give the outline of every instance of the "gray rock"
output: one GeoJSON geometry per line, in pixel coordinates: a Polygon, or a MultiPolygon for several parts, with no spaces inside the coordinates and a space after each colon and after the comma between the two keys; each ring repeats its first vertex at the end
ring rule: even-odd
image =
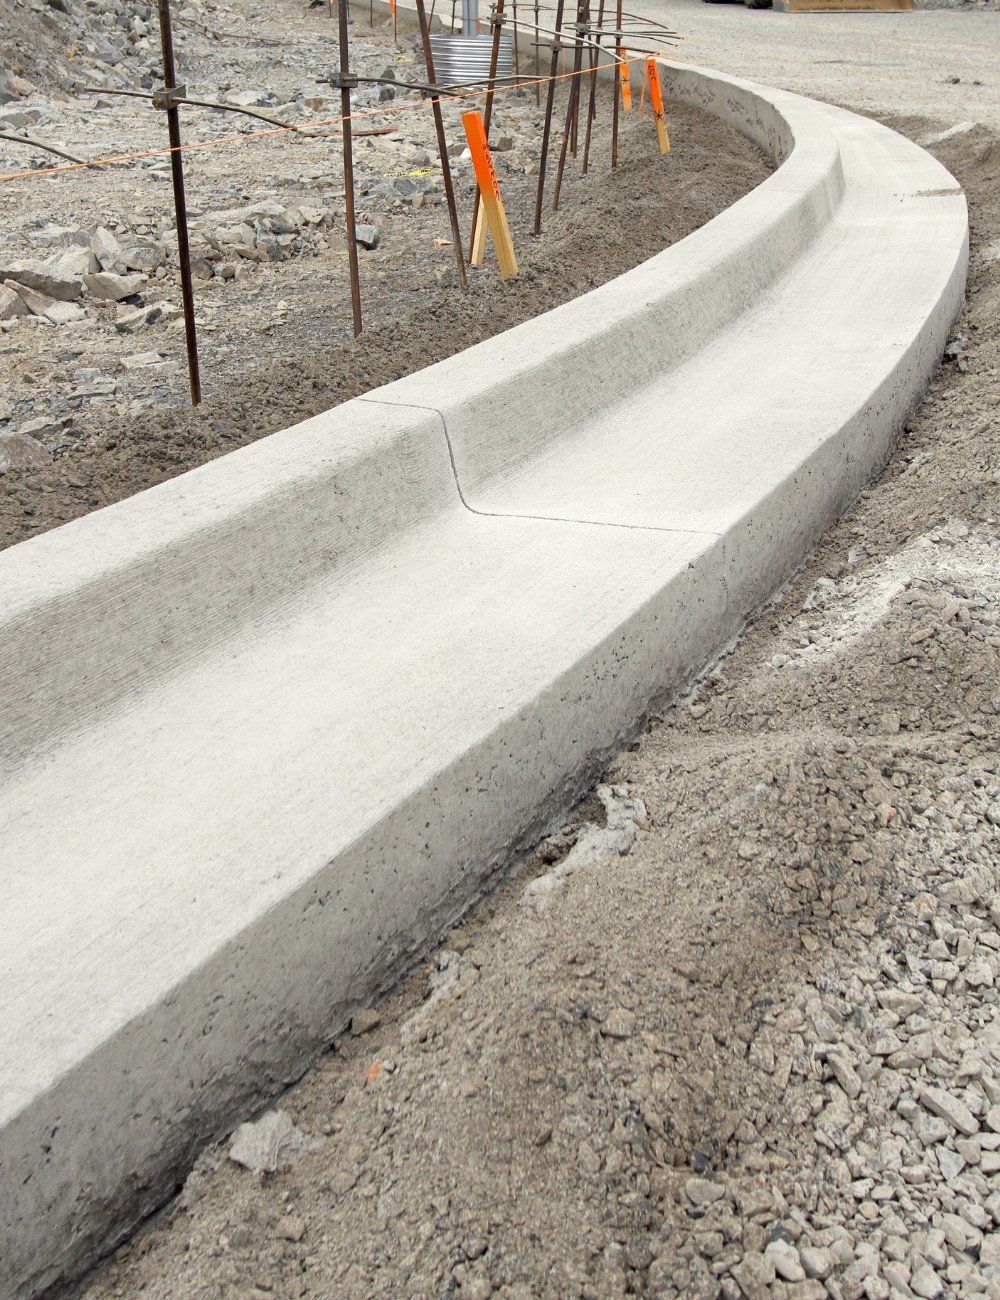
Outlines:
{"type": "Polygon", "coordinates": [[[45,265],[62,275],[81,278],[98,270],[99,265],[96,257],[91,250],[85,248],[68,250],[51,259],[46,260],[45,265]]]}
{"type": "Polygon", "coordinates": [[[52,458],[44,446],[34,438],[20,431],[0,433],[0,473],[13,469],[24,469],[46,464],[52,458]]]}
{"type": "Polygon", "coordinates": [[[132,354],[121,358],[121,364],[124,369],[131,370],[144,369],[156,366],[165,366],[167,363],[164,357],[157,351],[148,351],[132,354]]]}
{"type": "Polygon", "coordinates": [[[130,310],[117,317],[115,321],[115,328],[120,333],[134,334],[164,318],[168,313],[163,304],[152,304],[134,310],[130,310]]]}
{"type": "Polygon", "coordinates": [[[940,1279],[934,1269],[927,1264],[923,1264],[912,1275],[910,1281],[910,1288],[916,1295],[922,1297],[926,1300],[935,1300],[943,1294],[943,1287],[940,1279]]]}
{"type": "Polygon", "coordinates": [[[90,248],[97,258],[100,266],[104,270],[119,274],[123,274],[126,270],[122,248],[116,237],[104,227],[98,226],[90,242],[90,248]]]}
{"type": "Polygon", "coordinates": [[[725,1194],[725,1189],[722,1185],[703,1178],[694,1177],[687,1180],[684,1189],[687,1196],[693,1205],[698,1206],[708,1205],[722,1198],[725,1194]]]}
{"type": "Polygon", "coordinates": [[[838,1052],[831,1052],[828,1056],[828,1063],[832,1072],[843,1090],[852,1100],[857,1098],[861,1091],[861,1081],[850,1062],[838,1052]]]}
{"type": "Polygon", "coordinates": [[[0,269],[0,280],[14,282],[45,296],[50,299],[66,302],[72,302],[78,300],[82,294],[83,284],[80,276],[62,272],[43,263],[17,262],[0,269]]]}
{"type": "Polygon", "coordinates": [[[971,1136],[979,1132],[979,1123],[965,1104],[953,1095],[940,1088],[928,1088],[921,1091],[920,1100],[924,1107],[945,1120],[961,1133],[971,1136]]]}
{"type": "Polygon", "coordinates": [[[44,316],[57,326],[71,324],[86,319],[86,313],[83,308],[75,303],[60,301],[55,301],[45,309],[44,316]]]}
{"type": "Polygon", "coordinates": [[[90,246],[91,232],[83,228],[65,227],[54,224],[48,224],[40,230],[27,232],[27,241],[34,246],[48,248],[85,249],[90,246]]]}
{"type": "Polygon", "coordinates": [[[799,1249],[799,1255],[806,1277],[823,1281],[831,1274],[835,1266],[835,1259],[831,1251],[824,1247],[806,1246],[799,1249]]]}
{"type": "Polygon", "coordinates": [[[762,1254],[755,1252],[747,1252],[739,1263],[732,1268],[731,1272],[747,1300],[763,1300],[768,1294],[768,1289],[775,1280],[776,1272],[773,1260],[762,1254]]]}
{"type": "Polygon", "coordinates": [[[765,1257],[771,1260],[778,1277],[790,1282],[803,1282],[807,1277],[797,1249],[792,1243],[779,1238],[768,1244],[765,1251],[765,1257]]]}
{"type": "Polygon", "coordinates": [[[11,320],[28,314],[28,308],[22,297],[7,285],[0,285],[0,321],[11,320]]]}
{"type": "Polygon", "coordinates": [[[297,1128],[287,1113],[277,1110],[267,1112],[258,1121],[241,1124],[233,1133],[229,1147],[229,1159],[255,1173],[275,1172],[292,1167],[311,1146],[310,1139],[297,1128]]]}
{"type": "Polygon", "coordinates": [[[50,439],[58,436],[62,431],[63,423],[44,416],[42,417],[35,417],[21,424],[17,430],[19,434],[31,437],[36,440],[50,439]]]}
{"type": "Polygon", "coordinates": [[[380,232],[375,225],[357,225],[355,231],[355,238],[357,243],[363,247],[370,250],[378,248],[380,241],[380,232]]]}
{"type": "Polygon", "coordinates": [[[132,247],[126,250],[123,255],[124,264],[127,269],[148,273],[152,272],[165,263],[166,257],[166,251],[162,246],[153,242],[149,242],[132,247]]]}
{"type": "Polygon", "coordinates": [[[84,276],[84,284],[91,296],[98,300],[118,302],[139,292],[146,284],[146,277],[139,275],[121,275],[111,272],[100,271],[84,276]]]}
{"type": "Polygon", "coordinates": [[[11,281],[6,287],[13,289],[22,300],[30,314],[37,316],[44,316],[46,311],[52,304],[53,300],[23,285],[11,281]]]}

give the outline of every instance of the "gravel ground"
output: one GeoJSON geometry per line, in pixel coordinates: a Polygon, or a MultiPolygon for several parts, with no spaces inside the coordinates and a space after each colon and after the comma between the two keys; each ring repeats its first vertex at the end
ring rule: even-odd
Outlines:
{"type": "MultiPolygon", "coordinates": [[[[672,112],[673,152],[661,160],[650,116],[623,116],[619,169],[610,173],[607,92],[601,93],[589,175],[569,166],[559,213],[546,215],[542,239],[530,238],[540,139],[540,113],[530,90],[497,96],[491,139],[521,267],[518,278],[502,285],[490,254],[464,295],[458,287],[430,111],[401,91],[385,102],[378,87],[359,90],[356,129],[396,128],[393,135],[359,139],[356,170],[361,221],[379,232],[378,248],[360,252],[365,333],[352,337],[342,224],[343,190],[335,138],[241,137],[185,156],[193,210],[197,310],[206,400],[195,414],[189,407],[165,160],[142,159],[98,173],[74,171],[0,186],[0,278],[30,275],[46,291],[29,316],[13,280],[0,286],[0,351],[5,372],[0,402],[0,547],[13,544],[437,360],[615,276],[698,227],[762,180],[770,169],[761,155],[729,127],[678,105],[672,112]],[[18,314],[3,321],[4,296],[18,314]]],[[[148,81],[157,55],[149,32],[135,38],[123,0],[104,0],[104,22],[69,0],[70,14],[47,10],[60,42],[32,42],[36,16],[0,0],[0,49],[34,85],[0,109],[0,122],[69,144],[87,156],[162,145],[163,116],[106,93],[87,97],[72,89],[82,80],[104,87],[148,81]]],[[[335,112],[331,91],[314,83],[333,51],[329,14],[279,0],[266,13],[239,0],[180,8],[178,30],[189,93],[214,100],[227,95],[298,124],[335,112]]],[[[411,33],[394,45],[390,28],[359,17],[353,26],[353,67],[402,79],[419,69],[411,33]]],[[[464,239],[471,216],[472,184],[457,108],[448,107],[446,116],[464,239]]],[[[261,123],[202,110],[185,114],[185,138],[210,140],[261,123]]],[[[32,160],[28,150],[0,142],[0,170],[32,160]]]]}
{"type": "MultiPolygon", "coordinates": [[[[1000,360],[1000,140],[979,126],[933,146],[966,187],[974,217],[971,292],[945,364],[884,473],[688,702],[650,722],[560,831],[541,844],[507,885],[465,919],[405,984],[364,1015],[263,1121],[204,1155],[172,1206],[89,1283],[88,1296],[412,1295],[793,1297],[800,1300],[1000,1295],[1000,779],[997,744],[999,603],[996,462],[1000,360]]],[[[924,139],[941,124],[897,118],[895,126],[924,139]]]]}

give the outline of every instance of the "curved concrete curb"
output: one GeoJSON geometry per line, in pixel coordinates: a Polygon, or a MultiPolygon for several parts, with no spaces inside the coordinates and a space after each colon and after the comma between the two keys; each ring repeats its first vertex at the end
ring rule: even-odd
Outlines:
{"type": "Polygon", "coordinates": [[[0,660],[5,690],[0,802],[3,1048],[0,1068],[0,1295],[23,1296],[77,1273],[168,1195],[200,1147],[293,1077],[362,1004],[471,901],[515,847],[540,831],[656,698],[675,692],[728,640],[879,467],[935,366],[963,296],[967,251],[966,204],[953,178],[924,152],[887,129],[846,112],[693,68],[666,67],[669,91],[728,119],[783,163],[771,179],[703,229],[619,279],[465,353],[0,556],[0,660]]]}

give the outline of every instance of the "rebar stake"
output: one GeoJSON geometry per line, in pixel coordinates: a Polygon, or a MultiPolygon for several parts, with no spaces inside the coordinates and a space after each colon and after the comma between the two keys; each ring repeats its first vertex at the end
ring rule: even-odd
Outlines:
{"type": "Polygon", "coordinates": [[[535,51],[534,66],[536,101],[536,106],[540,107],[541,100],[540,61],[539,21],[540,11],[539,0],[535,0],[534,9],[534,17],[535,21],[534,46],[535,51]]]}
{"type": "Polygon", "coordinates": [[[164,84],[164,104],[167,114],[171,169],[177,236],[191,403],[194,407],[201,402],[201,388],[190,259],[190,252],[180,132],[179,111],[171,93],[177,90],[171,26],[170,0],[158,0],[158,13],[161,41],[164,84]]]}
{"type": "Polygon", "coordinates": [[[612,121],[612,139],[611,168],[616,170],[618,158],[618,144],[621,79],[622,32],[623,0],[617,0],[616,16],[614,94],[612,121]]]}
{"type": "Polygon", "coordinates": [[[593,124],[596,119],[596,104],[597,70],[598,62],[601,51],[601,40],[604,17],[605,0],[600,0],[598,13],[597,28],[593,43],[590,47],[590,93],[585,138],[582,172],[586,174],[588,170],[590,148],[593,124]]]}
{"type": "Polygon", "coordinates": [[[359,262],[356,239],[356,229],[350,89],[352,79],[349,70],[348,20],[346,0],[338,0],[339,81],[341,105],[343,159],[345,190],[345,216],[348,251],[354,336],[359,336],[363,329],[360,288],[359,262]]]}
{"type": "Polygon", "coordinates": [[[555,91],[556,77],[558,69],[560,49],[560,38],[565,0],[557,0],[554,36],[552,46],[550,73],[547,85],[545,116],[544,120],[538,183],[536,194],[535,218],[532,234],[538,237],[541,233],[541,224],[548,151],[555,91]]]}
{"type": "Polygon", "coordinates": [[[586,20],[589,9],[588,0],[579,0],[577,11],[577,39],[574,52],[573,76],[570,87],[565,126],[562,141],[553,196],[553,212],[558,208],[568,147],[575,133],[579,102],[579,87],[582,64],[583,44],[580,38],[579,28],[586,20]]]}
{"type": "MultiPolygon", "coordinates": [[[[456,202],[447,150],[447,144],[439,95],[432,94],[431,103],[437,138],[443,179],[453,240],[457,268],[460,282],[463,288],[467,287],[467,279],[464,254],[458,219],[456,202]]],[[[416,4],[428,82],[432,86],[436,84],[435,72],[428,24],[423,0],[416,0],[416,4]]]]}

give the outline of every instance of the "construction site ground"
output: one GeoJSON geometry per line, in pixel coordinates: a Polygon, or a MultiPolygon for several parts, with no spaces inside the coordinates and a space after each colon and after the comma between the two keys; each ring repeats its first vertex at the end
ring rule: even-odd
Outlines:
{"type": "MultiPolygon", "coordinates": [[[[353,340],[339,137],[330,126],[340,109],[336,91],[316,82],[336,61],[336,26],[326,6],[311,9],[283,0],[263,8],[236,0],[179,7],[176,44],[190,95],[247,104],[306,130],[297,137],[230,113],[188,110],[182,138],[212,144],[185,154],[204,403],[190,408],[163,113],[106,90],[141,85],[159,56],[154,30],[131,42],[114,65],[86,22],[69,57],[75,11],[51,14],[61,39],[50,47],[31,39],[33,17],[0,2],[6,53],[41,92],[0,107],[0,120],[92,158],[120,152],[152,152],[127,164],[29,177],[0,184],[0,266],[62,257],[86,286],[79,297],[49,305],[59,324],[40,313],[0,320],[4,381],[0,403],[0,547],[16,543],[420,368],[594,287],[688,234],[760,182],[771,170],[759,151],[716,118],[674,105],[672,154],[661,160],[650,110],[621,116],[619,168],[610,171],[610,85],[601,85],[587,175],[570,159],[556,213],[549,184],[542,238],[531,238],[543,112],[533,88],[498,93],[493,114],[494,157],[519,261],[519,276],[503,285],[492,252],[460,291],[430,106],[402,90],[363,84],[356,92],[354,131],[392,131],[355,139],[359,229],[378,246],[359,250],[365,334],[353,340]]],[[[422,79],[417,32],[391,23],[356,5],[351,26],[352,66],[367,75],[422,79]]],[[[459,113],[483,104],[480,98],[444,106],[464,241],[468,241],[474,180],[459,113]]],[[[29,164],[31,152],[0,140],[0,170],[29,164]]],[[[561,123],[567,87],[560,83],[555,118],[561,123]]]]}
{"type": "MultiPolygon", "coordinates": [[[[173,1202],[85,1284],[87,1296],[616,1296],[957,1297],[1000,1296],[1000,838],[997,461],[1000,396],[1000,34],[994,14],[953,12],[815,19],[672,1],[654,9],[688,33],[687,57],[861,108],[929,146],[967,189],[973,244],[968,300],[926,401],[908,423],[888,467],[689,699],[649,723],[560,828],[379,1005],[363,1015],[262,1121],[205,1153],[173,1202]],[[966,95],[941,78],[984,82],[966,95]]],[[[319,387],[316,407],[337,397],[319,387]]]]}

